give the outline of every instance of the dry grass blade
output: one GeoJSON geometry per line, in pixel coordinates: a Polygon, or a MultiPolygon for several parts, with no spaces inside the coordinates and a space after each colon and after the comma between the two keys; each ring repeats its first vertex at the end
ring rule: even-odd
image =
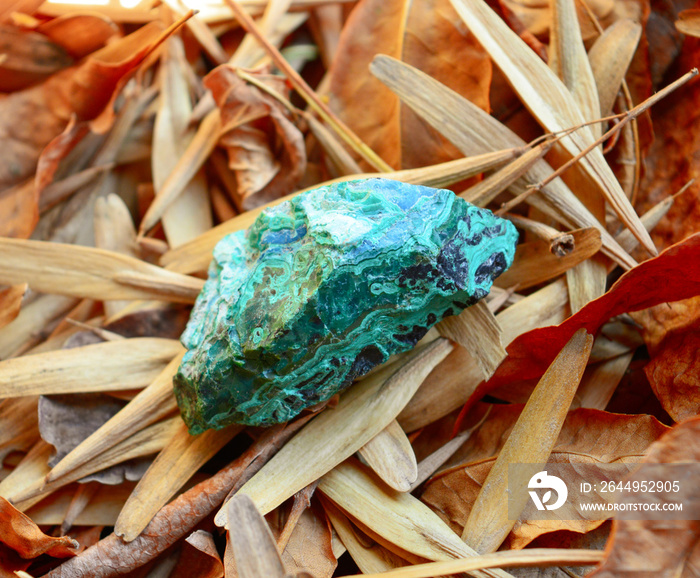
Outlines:
{"type": "Polygon", "coordinates": [[[10,474],[0,482],[0,495],[9,501],[16,502],[16,497],[21,495],[29,490],[33,488],[40,488],[43,483],[44,478],[49,469],[48,461],[54,450],[53,446],[42,439],[39,439],[10,474]]]}
{"type": "MultiPolygon", "coordinates": [[[[151,166],[156,197],[160,195],[170,174],[176,170],[179,159],[185,155],[187,148],[194,136],[194,131],[189,128],[192,112],[186,70],[187,63],[182,42],[178,37],[172,37],[164,46],[161,59],[161,84],[160,105],[154,122],[151,166]]],[[[185,184],[183,190],[172,200],[162,216],[162,223],[166,238],[171,247],[179,246],[211,228],[213,224],[206,180],[202,172],[197,172],[185,184]]]]}
{"type": "MultiPolygon", "coordinates": [[[[370,70],[420,116],[441,133],[466,155],[476,155],[495,150],[526,146],[523,140],[499,122],[458,94],[418,70],[395,59],[381,55],[376,57],[370,66],[370,70]]],[[[637,263],[621,248],[600,223],[560,179],[556,178],[528,198],[529,202],[568,228],[593,227],[600,229],[604,252],[625,268],[631,268],[637,263]]],[[[524,178],[525,183],[538,184],[552,174],[552,168],[543,160],[535,164],[524,178]]],[[[510,188],[517,195],[519,180],[510,188]]]]}
{"type": "Polygon", "coordinates": [[[141,222],[138,235],[143,236],[155,226],[176,199],[184,190],[206,161],[214,149],[219,139],[221,126],[219,110],[214,108],[202,121],[195,134],[175,166],[163,183],[155,199],[149,207],[141,222]]]}
{"type": "Polygon", "coordinates": [[[208,430],[197,436],[189,435],[186,425],[182,424],[174,436],[160,453],[139,482],[122,510],[115,526],[115,533],[127,542],[134,540],[150,522],[153,517],[192,476],[202,466],[245,427],[237,424],[220,430],[208,430]]]}
{"type": "MultiPolygon", "coordinates": [[[[397,416],[432,369],[451,351],[452,347],[447,340],[439,339],[422,348],[416,349],[402,361],[400,367],[393,364],[357,383],[342,396],[338,405],[333,411],[324,411],[291,440],[266,466],[239,490],[249,495],[263,513],[269,512],[295,493],[319,478],[339,463],[348,458],[385,428],[397,416]]],[[[220,526],[226,524],[225,507],[217,514],[215,521],[220,526]]]]}
{"type": "Polygon", "coordinates": [[[182,347],[177,340],[158,338],[133,338],[84,346],[79,348],[59,350],[11,359],[0,362],[0,397],[16,397],[30,395],[124,390],[144,387],[156,378],[166,364],[182,351],[182,347]]]}
{"type": "Polygon", "coordinates": [[[484,302],[480,301],[464,310],[458,315],[445,318],[436,325],[440,334],[454,341],[468,350],[478,363],[484,379],[489,379],[503,360],[507,355],[502,342],[502,330],[497,320],[484,302]]]}
{"type": "Polygon", "coordinates": [[[631,20],[621,19],[606,29],[589,50],[588,56],[593,74],[595,78],[600,104],[600,115],[607,116],[611,111],[623,80],[632,60],[641,36],[642,29],[641,25],[631,20]]]}
{"type": "Polygon", "coordinates": [[[602,248],[599,229],[589,228],[569,232],[573,238],[574,250],[562,257],[552,254],[549,243],[541,241],[534,241],[521,244],[517,246],[514,262],[510,269],[500,276],[496,281],[497,285],[504,288],[517,284],[520,291],[542,283],[558,276],[597,253],[602,248]]]}
{"type": "Polygon", "coordinates": [[[47,477],[47,481],[54,481],[66,475],[70,472],[123,440],[164,417],[175,410],[177,406],[172,387],[172,381],[185,351],[181,351],[163,370],[156,379],[140,392],[121,410],[56,464],[47,477]]]}
{"type": "Polygon", "coordinates": [[[0,239],[0,252],[3,256],[0,266],[0,283],[7,284],[28,283],[33,290],[48,293],[102,300],[121,299],[162,299],[175,302],[192,303],[201,289],[204,281],[166,270],[122,254],[81,246],[37,241],[6,239],[0,239]]]}
{"type": "Polygon", "coordinates": [[[518,158],[501,169],[459,195],[469,202],[478,206],[484,207],[516,181],[527,173],[537,161],[541,160],[551,147],[552,143],[548,141],[538,145],[527,151],[518,158]]]}
{"type": "MultiPolygon", "coordinates": [[[[570,92],[583,117],[587,121],[596,120],[600,115],[600,105],[595,80],[582,38],[574,0],[556,0],[552,3],[553,21],[550,31],[550,67],[570,92]]],[[[595,136],[601,136],[601,127],[595,123],[589,127],[595,136]]]]}
{"type": "MultiPolygon", "coordinates": [[[[604,559],[604,552],[593,550],[546,549],[535,548],[526,550],[505,551],[458,560],[422,564],[381,573],[361,575],[370,578],[430,578],[434,576],[449,575],[496,567],[534,567],[595,565],[604,559]]],[[[359,578],[359,574],[348,578],[359,578]]]]}
{"type": "Polygon", "coordinates": [[[408,491],[417,478],[417,465],[416,458],[409,440],[400,425],[394,420],[384,429],[358,451],[360,455],[371,468],[391,487],[399,491],[408,491]]]}
{"type": "Polygon", "coordinates": [[[5,326],[17,318],[20,312],[21,304],[25,293],[28,287],[26,283],[14,285],[0,292],[0,328],[5,326]]]}
{"type": "Polygon", "coordinates": [[[528,498],[527,485],[530,478],[548,458],[556,441],[586,366],[593,343],[593,337],[582,328],[575,333],[550,366],[533,391],[482,487],[473,506],[462,535],[463,539],[479,553],[493,552],[499,547],[514,525],[515,520],[509,520],[509,504],[512,512],[521,512],[528,498]],[[509,464],[522,464],[521,479],[509,481],[509,464]]]}
{"type": "Polygon", "coordinates": [[[228,234],[248,228],[264,209],[273,207],[313,188],[343,181],[378,177],[396,180],[407,183],[435,187],[445,187],[488,170],[496,168],[517,157],[525,149],[519,148],[508,148],[426,167],[385,173],[371,173],[357,174],[336,179],[297,192],[241,214],[215,227],[183,246],[169,250],[161,259],[161,264],[169,270],[181,273],[190,273],[206,269],[211,259],[213,250],[217,242],[228,234]]]}
{"type": "MultiPolygon", "coordinates": [[[[397,492],[382,484],[370,471],[355,460],[348,460],[327,473],[321,480],[318,489],[343,510],[392,544],[410,553],[428,560],[445,560],[474,556],[475,552],[460,540],[458,536],[427,506],[410,494],[397,492]]],[[[508,573],[499,570],[483,572],[475,572],[474,576],[508,577],[508,573]]]]}
{"type": "Polygon", "coordinates": [[[601,296],[605,293],[606,285],[606,267],[604,262],[597,258],[591,258],[585,260],[566,271],[566,275],[569,293],[569,301],[572,314],[576,313],[591,301],[601,296]]]}
{"type": "Polygon", "coordinates": [[[344,513],[329,500],[321,497],[324,510],[343,544],[347,549],[353,559],[363,573],[383,572],[406,565],[405,560],[362,535],[359,530],[355,528],[344,513]]]}
{"type": "Polygon", "coordinates": [[[286,574],[283,562],[275,544],[271,531],[252,500],[244,494],[234,496],[228,503],[227,508],[228,517],[232,522],[228,533],[227,547],[231,548],[235,564],[235,569],[226,568],[226,575],[237,576],[241,578],[258,578],[262,577],[277,578],[285,578],[286,574]]]}
{"type": "MultiPolygon", "coordinates": [[[[59,480],[52,482],[46,482],[44,474],[34,478],[31,483],[27,483],[27,477],[22,491],[15,494],[18,508],[25,510],[31,507],[56,490],[70,483],[81,479],[89,475],[128,460],[156,454],[163,449],[182,423],[178,416],[152,425],[140,431],[110,448],[81,465],[59,480]]],[[[46,471],[49,465],[45,465],[46,471]]]]}
{"type": "MultiPolygon", "coordinates": [[[[495,62],[504,73],[524,104],[548,131],[557,132],[584,124],[585,119],[570,93],[562,83],[539,58],[482,0],[450,0],[460,16],[495,62]]],[[[650,254],[657,255],[656,250],[648,233],[644,228],[599,148],[593,148],[586,156],[580,159],[581,165],[596,183],[621,220],[633,233],[650,254]]],[[[561,138],[560,143],[572,156],[576,156],[593,143],[594,138],[587,126],[561,138]]]]}

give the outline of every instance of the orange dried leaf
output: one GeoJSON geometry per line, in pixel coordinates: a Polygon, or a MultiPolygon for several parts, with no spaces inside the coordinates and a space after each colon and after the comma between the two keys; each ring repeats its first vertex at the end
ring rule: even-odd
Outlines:
{"type": "Polygon", "coordinates": [[[387,54],[413,65],[456,91],[485,110],[489,108],[488,96],[491,77],[491,63],[471,33],[458,24],[457,15],[447,0],[432,0],[428,2],[411,2],[404,0],[367,0],[358,4],[342,32],[335,60],[331,68],[331,106],[369,146],[395,169],[417,167],[451,160],[463,156],[456,148],[412,111],[401,103],[397,96],[369,73],[368,66],[376,54],[387,54]]]}
{"type": "MultiPolygon", "coordinates": [[[[625,493],[625,501],[638,503],[651,502],[656,504],[665,502],[682,503],[684,520],[614,520],[612,533],[606,547],[606,558],[599,568],[588,576],[592,578],[616,578],[620,576],[668,576],[689,577],[697,574],[697,569],[700,565],[700,550],[697,545],[700,532],[700,502],[696,481],[688,478],[681,483],[681,491],[677,493],[625,493]]],[[[696,417],[673,428],[649,448],[644,464],[678,463],[685,462],[696,463],[700,461],[700,418],[696,417]]],[[[645,479],[632,475],[630,480],[640,480],[645,479]]]]}

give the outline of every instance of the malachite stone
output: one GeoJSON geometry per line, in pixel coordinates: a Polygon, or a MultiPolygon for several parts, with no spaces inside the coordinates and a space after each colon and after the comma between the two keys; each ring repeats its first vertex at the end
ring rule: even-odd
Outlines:
{"type": "Polygon", "coordinates": [[[518,234],[512,224],[470,204],[449,191],[378,179],[345,182],[315,189],[263,212],[248,230],[228,235],[216,246],[208,280],[196,302],[182,341],[188,350],[175,378],[175,393],[185,422],[192,434],[234,423],[265,426],[289,420],[305,408],[326,400],[393,354],[411,349],[438,320],[458,313],[488,294],[493,280],[512,263],[518,234]]]}

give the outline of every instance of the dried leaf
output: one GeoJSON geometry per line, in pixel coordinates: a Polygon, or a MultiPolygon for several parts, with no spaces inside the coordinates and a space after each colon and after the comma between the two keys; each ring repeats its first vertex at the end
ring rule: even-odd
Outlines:
{"type": "Polygon", "coordinates": [[[55,464],[47,479],[48,482],[55,481],[81,465],[139,431],[164,417],[175,410],[177,406],[172,389],[172,379],[181,361],[184,352],[180,352],[163,370],[156,379],[138,394],[111,419],[91,435],[84,440],[59,462],[55,464]]]}
{"type": "Polygon", "coordinates": [[[482,108],[488,110],[488,89],[490,82],[491,64],[472,34],[457,26],[455,13],[446,0],[419,2],[370,0],[360,3],[343,29],[335,59],[331,69],[331,105],[364,141],[395,169],[418,167],[459,158],[459,151],[402,104],[397,97],[367,72],[367,67],[377,53],[387,54],[413,65],[452,88],[482,108]]]}
{"type": "Polygon", "coordinates": [[[37,411],[38,398],[34,396],[26,396],[12,399],[5,399],[0,402],[0,422],[3,426],[0,430],[0,463],[3,462],[8,453],[15,450],[26,451],[39,439],[37,411]]]}
{"type": "MultiPolygon", "coordinates": [[[[504,73],[524,103],[548,132],[555,132],[583,124],[585,119],[569,91],[549,69],[503,22],[490,8],[476,0],[450,0],[464,21],[504,73]]],[[[658,254],[648,233],[641,223],[598,147],[593,150],[579,161],[580,165],[588,174],[622,221],[652,255],[658,254]]],[[[574,157],[594,142],[594,138],[587,126],[562,138],[559,142],[574,157]]]]}
{"type": "Polygon", "coordinates": [[[102,48],[119,34],[119,27],[107,17],[97,13],[73,14],[65,15],[43,22],[37,26],[36,30],[60,46],[76,59],[82,58],[102,48]]]}
{"type": "Polygon", "coordinates": [[[337,566],[337,561],[332,548],[332,537],[330,524],[321,511],[320,515],[314,508],[307,508],[302,513],[295,527],[285,548],[282,552],[282,560],[288,573],[294,573],[304,570],[309,571],[314,578],[331,578],[337,566]]]}
{"type": "Polygon", "coordinates": [[[156,338],[135,338],[89,345],[81,348],[65,349],[0,361],[0,397],[16,397],[28,395],[105,391],[131,389],[143,387],[155,379],[166,364],[183,350],[178,341],[156,338]]]}
{"type": "Polygon", "coordinates": [[[72,538],[66,536],[57,538],[50,537],[44,534],[30,518],[15,508],[5,499],[0,496],[0,541],[13,550],[23,558],[28,559],[35,558],[43,554],[47,554],[53,557],[62,558],[75,556],[78,545],[72,538]]]}
{"type": "MultiPolygon", "coordinates": [[[[399,416],[398,421],[407,432],[411,432],[427,425],[463,405],[476,389],[483,377],[478,365],[466,348],[456,348],[428,377],[399,416]]],[[[562,280],[551,284],[510,306],[495,317],[504,330],[503,342],[506,346],[519,335],[535,328],[562,322],[566,318],[568,301],[566,285],[562,280]]]]}
{"type": "MultiPolygon", "coordinates": [[[[469,517],[473,503],[522,410],[520,405],[498,405],[492,407],[487,421],[473,433],[448,463],[448,467],[428,482],[421,499],[434,509],[455,531],[461,531],[469,517]]],[[[669,429],[651,416],[628,416],[587,409],[578,409],[568,413],[548,461],[554,463],[637,463],[651,444],[669,429]]],[[[565,529],[581,533],[587,532],[599,525],[599,521],[578,520],[572,513],[571,520],[552,522],[518,520],[506,541],[506,547],[520,549],[543,534],[565,529]]]]}
{"type": "Polygon", "coordinates": [[[219,430],[208,430],[196,436],[190,435],[184,423],[163,450],[159,454],[147,470],[122,510],[113,531],[126,542],[131,542],[146,528],[154,516],[191,477],[197,471],[242,430],[244,426],[235,424],[219,430]]]}
{"type": "Polygon", "coordinates": [[[647,377],[655,394],[664,408],[673,419],[678,422],[694,417],[700,413],[700,334],[697,330],[680,333],[676,332],[668,336],[645,369],[647,377]]]}
{"type": "MultiPolygon", "coordinates": [[[[638,503],[668,501],[682,503],[685,520],[614,520],[612,533],[606,547],[606,558],[597,570],[589,575],[593,578],[615,578],[622,575],[639,576],[670,576],[689,577],[695,574],[700,561],[697,539],[700,529],[700,503],[697,484],[691,482],[681,484],[681,492],[669,495],[631,492],[624,495],[625,501],[638,503]]],[[[644,460],[645,464],[678,463],[686,462],[697,463],[700,459],[700,449],[698,445],[700,430],[700,418],[696,417],[674,427],[650,447],[644,460]]],[[[632,475],[629,480],[641,479],[632,475]]]]}
{"type": "Polygon", "coordinates": [[[224,568],[216,547],[212,534],[203,530],[199,529],[188,536],[184,541],[178,564],[169,578],[189,578],[193,576],[200,578],[224,578],[224,568]]]}
{"type": "Polygon", "coordinates": [[[23,89],[40,81],[72,64],[72,60],[62,47],[53,42],[44,35],[32,31],[22,30],[10,25],[0,25],[0,49],[4,57],[0,65],[0,92],[7,93],[23,89]]]}
{"type": "MultiPolygon", "coordinates": [[[[393,364],[365,378],[347,391],[333,411],[322,412],[289,443],[258,473],[240,490],[252,498],[261,512],[267,513],[298,491],[314,481],[351,455],[386,427],[398,414],[427,375],[451,350],[451,346],[447,340],[441,339],[412,352],[398,368],[393,364]],[[334,435],[329,438],[328,431],[334,431],[334,435]]],[[[223,507],[215,519],[216,525],[225,526],[227,522],[223,507]]]]}
{"type": "Polygon", "coordinates": [[[256,75],[255,80],[261,87],[248,83],[238,75],[233,67],[226,65],[215,68],[203,81],[213,94],[221,113],[222,133],[220,142],[227,150],[229,157],[229,166],[236,174],[239,205],[244,209],[255,207],[291,193],[299,182],[306,168],[306,154],[302,134],[290,119],[287,111],[280,102],[264,91],[261,86],[286,99],[289,92],[282,78],[270,75],[256,75]]]}
{"type": "Polygon", "coordinates": [[[26,283],[12,286],[0,291],[0,329],[17,318],[20,312],[22,301],[28,287],[26,283]]]}
{"type": "Polygon", "coordinates": [[[695,37],[700,37],[700,10],[696,9],[688,9],[678,13],[678,19],[675,24],[677,30],[684,34],[695,37]]]}
{"type": "Polygon", "coordinates": [[[462,534],[463,539],[479,553],[486,553],[496,551],[516,523],[509,514],[509,493],[513,493],[512,511],[520,513],[528,500],[527,481],[536,473],[541,464],[546,462],[554,446],[586,366],[593,343],[593,337],[583,329],[579,329],[556,357],[535,388],[492,468],[473,506],[462,534]],[[521,485],[516,483],[515,487],[522,487],[520,495],[514,494],[513,486],[508,487],[508,468],[511,463],[532,464],[528,469],[523,467],[521,485]]]}
{"type": "MultiPolygon", "coordinates": [[[[165,44],[161,61],[161,87],[160,104],[153,129],[153,149],[151,159],[154,187],[157,194],[161,191],[162,187],[184,153],[194,136],[194,129],[189,126],[192,114],[192,104],[188,93],[187,68],[182,41],[177,37],[173,37],[165,44]]],[[[163,214],[162,221],[166,238],[172,248],[187,242],[210,229],[212,225],[211,209],[207,192],[207,185],[205,175],[200,171],[187,183],[182,191],[163,214]]]]}

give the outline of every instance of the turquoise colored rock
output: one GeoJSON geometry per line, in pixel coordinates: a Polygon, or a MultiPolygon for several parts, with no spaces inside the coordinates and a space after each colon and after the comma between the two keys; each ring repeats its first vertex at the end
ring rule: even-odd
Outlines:
{"type": "Polygon", "coordinates": [[[289,420],[305,408],[326,400],[393,354],[411,349],[430,327],[444,317],[457,314],[489,293],[492,281],[512,263],[518,234],[511,223],[472,205],[448,191],[371,178],[321,187],[263,212],[249,229],[226,236],[216,247],[207,282],[197,300],[181,342],[188,350],[174,379],[176,397],[191,434],[236,423],[265,426],[289,420]]]}

